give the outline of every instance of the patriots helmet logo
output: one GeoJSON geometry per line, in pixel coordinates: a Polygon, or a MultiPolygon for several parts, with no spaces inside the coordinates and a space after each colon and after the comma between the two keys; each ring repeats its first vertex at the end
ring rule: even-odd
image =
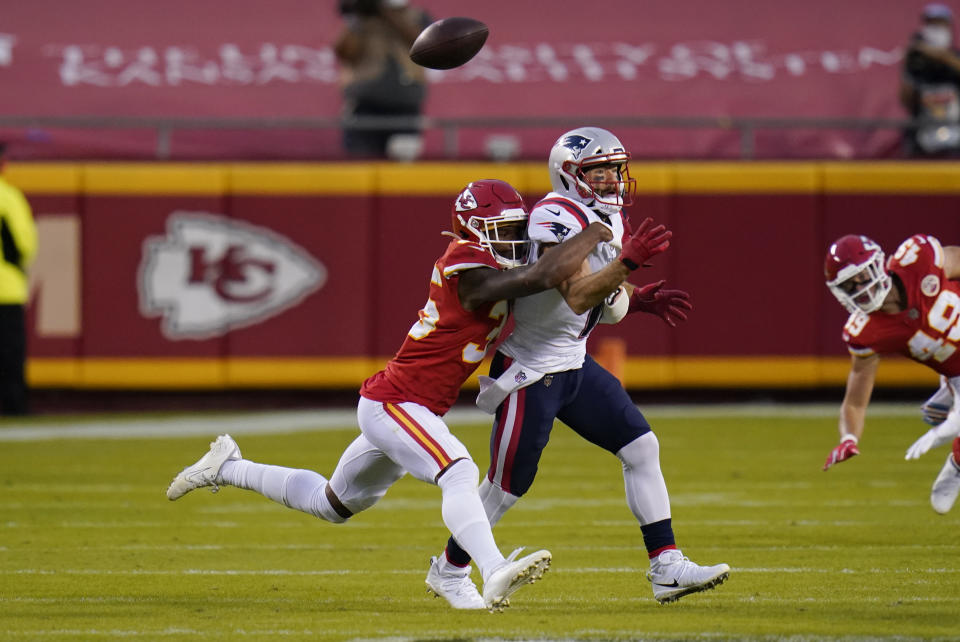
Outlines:
{"type": "Polygon", "coordinates": [[[571,135],[564,138],[561,144],[564,147],[570,149],[574,159],[578,159],[583,151],[593,140],[579,135],[571,135]]]}
{"type": "Polygon", "coordinates": [[[561,223],[554,221],[546,221],[539,224],[548,229],[554,235],[558,242],[562,242],[565,237],[569,234],[571,229],[561,223]]]}
{"type": "Polygon", "coordinates": [[[460,212],[478,209],[478,204],[475,198],[469,189],[465,189],[458,198],[456,202],[456,211],[460,212]]]}

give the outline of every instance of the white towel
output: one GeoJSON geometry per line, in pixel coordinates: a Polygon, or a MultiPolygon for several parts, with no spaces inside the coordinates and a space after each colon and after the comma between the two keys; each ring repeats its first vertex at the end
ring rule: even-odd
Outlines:
{"type": "Polygon", "coordinates": [[[497,407],[513,392],[535,383],[544,377],[545,373],[534,370],[515,361],[496,379],[482,375],[478,377],[480,391],[476,399],[476,404],[480,410],[489,414],[495,414],[497,407]]]}

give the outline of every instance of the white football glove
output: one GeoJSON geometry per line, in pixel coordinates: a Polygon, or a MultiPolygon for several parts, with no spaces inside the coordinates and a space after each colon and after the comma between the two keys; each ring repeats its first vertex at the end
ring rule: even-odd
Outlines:
{"type": "Polygon", "coordinates": [[[954,439],[960,432],[960,422],[952,421],[943,423],[930,429],[909,447],[906,452],[905,459],[910,460],[917,459],[930,450],[948,443],[954,439]]]}

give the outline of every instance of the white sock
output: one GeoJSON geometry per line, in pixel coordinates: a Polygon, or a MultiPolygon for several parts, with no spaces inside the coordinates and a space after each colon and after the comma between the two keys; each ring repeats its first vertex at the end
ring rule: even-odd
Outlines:
{"type": "Polygon", "coordinates": [[[314,471],[261,464],[245,460],[228,460],[221,469],[220,476],[224,484],[254,491],[274,501],[333,523],[341,523],[347,521],[335,511],[326,497],[325,489],[328,483],[327,479],[314,471]]]}
{"type": "Polygon", "coordinates": [[[443,521],[457,542],[474,559],[485,581],[493,570],[504,563],[505,559],[497,547],[493,537],[491,527],[477,491],[477,484],[479,473],[477,466],[470,460],[464,458],[454,463],[440,476],[438,483],[442,492],[442,511],[443,521]]]}
{"type": "Polygon", "coordinates": [[[478,491],[486,514],[491,525],[491,527],[496,525],[505,513],[518,501],[519,497],[513,495],[490,482],[485,475],[480,484],[478,491]]]}
{"type": "Polygon", "coordinates": [[[627,504],[641,525],[657,522],[671,517],[669,497],[659,462],[659,441],[653,432],[648,432],[622,448],[617,454],[622,462],[627,504]]]}

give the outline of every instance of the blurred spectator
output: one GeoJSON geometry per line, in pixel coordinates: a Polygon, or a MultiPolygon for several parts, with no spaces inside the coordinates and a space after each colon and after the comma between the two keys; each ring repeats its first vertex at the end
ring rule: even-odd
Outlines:
{"type": "Polygon", "coordinates": [[[400,134],[406,151],[412,142],[419,142],[420,129],[418,125],[385,129],[361,129],[352,121],[352,117],[401,117],[414,118],[420,116],[426,93],[425,70],[409,60],[409,48],[419,34],[432,20],[423,10],[408,5],[406,0],[339,0],[339,11],[347,24],[335,43],[335,51],[341,65],[344,105],[344,147],[352,156],[387,157],[391,138],[400,134]]]}
{"type": "Polygon", "coordinates": [[[921,28],[911,38],[904,61],[899,100],[918,124],[905,131],[905,147],[907,155],[917,157],[960,157],[960,53],[954,47],[953,11],[945,4],[933,3],[925,6],[921,15],[921,28]]]}
{"type": "Polygon", "coordinates": [[[0,263],[0,415],[22,415],[28,412],[27,388],[25,377],[26,340],[25,307],[28,296],[28,283],[26,271],[35,254],[37,246],[37,232],[30,207],[22,192],[2,178],[4,145],[0,142],[0,249],[2,253],[0,263]]]}

